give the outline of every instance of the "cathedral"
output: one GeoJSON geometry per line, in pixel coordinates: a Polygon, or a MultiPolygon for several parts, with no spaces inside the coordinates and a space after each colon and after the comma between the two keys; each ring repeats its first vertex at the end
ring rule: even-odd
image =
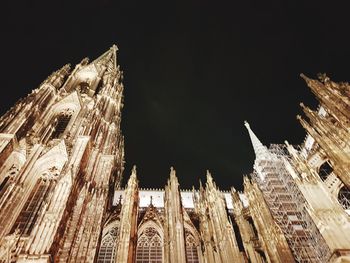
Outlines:
{"type": "Polygon", "coordinates": [[[48,262],[149,263],[303,263],[350,262],[350,83],[334,83],[323,73],[316,80],[301,75],[319,102],[319,108],[313,109],[301,104],[304,114],[297,117],[307,134],[303,143],[297,146],[287,143],[264,146],[247,122],[243,123],[250,137],[255,156],[255,162],[250,175],[244,176],[244,191],[221,191],[214,182],[214,177],[207,171],[206,182],[197,189],[181,190],[174,168],[170,168],[167,183],[163,189],[143,189],[139,187],[136,167],[124,174],[124,140],[120,127],[123,104],[123,76],[117,61],[117,46],[112,46],[109,50],[91,62],[86,58],[73,68],[68,64],[53,73],[26,97],[20,100],[0,118],[0,263],[18,262],[44,263],[48,262]],[[125,186],[121,185],[122,175],[128,179],[125,186]]]}

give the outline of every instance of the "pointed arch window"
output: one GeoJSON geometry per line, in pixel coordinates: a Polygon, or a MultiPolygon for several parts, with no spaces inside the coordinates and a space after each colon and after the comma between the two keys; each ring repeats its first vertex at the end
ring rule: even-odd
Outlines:
{"type": "Polygon", "coordinates": [[[13,178],[17,175],[19,170],[17,166],[16,165],[12,165],[7,173],[5,178],[3,178],[2,182],[0,178],[0,200],[5,193],[7,189],[10,185],[13,178]]]}
{"type": "Polygon", "coordinates": [[[188,231],[186,231],[186,255],[187,263],[199,263],[198,253],[196,240],[195,239],[193,235],[188,231]]]}
{"type": "Polygon", "coordinates": [[[20,213],[15,222],[12,228],[11,232],[15,232],[18,228],[20,234],[26,235],[30,234],[38,218],[40,212],[49,193],[53,183],[53,181],[42,178],[38,179],[38,180],[20,213]]]}
{"type": "Polygon", "coordinates": [[[79,89],[81,93],[84,94],[88,94],[89,90],[89,86],[90,86],[88,82],[86,81],[82,82],[78,85],[78,91],[79,89]]]}
{"type": "Polygon", "coordinates": [[[119,227],[119,221],[115,221],[113,224],[113,228],[112,226],[104,235],[102,239],[97,260],[97,263],[111,263],[115,262],[115,258],[117,250],[117,242],[119,227]]]}
{"type": "Polygon", "coordinates": [[[148,262],[157,263],[162,263],[163,255],[163,242],[160,233],[153,227],[152,226],[145,228],[145,230],[139,236],[137,244],[136,255],[136,263],[150,263],[148,262]]]}
{"type": "Polygon", "coordinates": [[[53,124],[53,130],[51,134],[50,139],[57,139],[61,137],[61,136],[65,131],[69,123],[72,116],[72,112],[68,111],[60,113],[57,117],[55,117],[52,126],[53,124]]]}
{"type": "Polygon", "coordinates": [[[318,173],[320,177],[324,182],[333,171],[333,169],[328,161],[327,161],[325,162],[319,167],[319,171],[318,173]]]}
{"type": "Polygon", "coordinates": [[[7,183],[10,178],[9,176],[6,176],[2,181],[0,184],[0,199],[3,191],[4,193],[5,189],[7,188],[5,188],[7,185],[7,183]],[[4,191],[3,190],[4,188],[4,191]]]}
{"type": "Polygon", "coordinates": [[[338,196],[338,200],[339,202],[345,210],[349,210],[350,212],[350,189],[345,186],[343,186],[340,190],[338,196]]]}

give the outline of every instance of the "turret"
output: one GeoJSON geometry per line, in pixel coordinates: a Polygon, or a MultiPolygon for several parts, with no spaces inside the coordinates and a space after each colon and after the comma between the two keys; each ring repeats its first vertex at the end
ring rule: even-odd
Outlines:
{"type": "Polygon", "coordinates": [[[167,185],[165,188],[164,204],[165,208],[165,224],[164,228],[165,236],[166,240],[170,240],[165,245],[165,262],[170,263],[182,262],[186,262],[185,251],[184,221],[183,216],[183,211],[179,189],[179,185],[178,180],[176,176],[176,172],[172,166],[170,172],[170,177],[167,185]]]}
{"type": "Polygon", "coordinates": [[[120,221],[119,242],[117,242],[118,246],[117,250],[118,252],[115,262],[122,263],[130,263],[134,262],[134,258],[137,241],[137,225],[138,205],[139,201],[138,192],[138,184],[136,172],[136,166],[133,166],[132,172],[127,184],[125,192],[124,200],[121,212],[120,221]]]}

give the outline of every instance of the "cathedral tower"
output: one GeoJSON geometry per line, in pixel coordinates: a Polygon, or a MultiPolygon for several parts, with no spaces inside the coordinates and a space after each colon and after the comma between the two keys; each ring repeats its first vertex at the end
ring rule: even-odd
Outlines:
{"type": "Polygon", "coordinates": [[[123,86],[121,82],[122,74],[116,60],[117,46],[113,47],[91,63],[86,58],[71,71],[68,64],[48,77],[41,85],[25,98],[21,100],[0,119],[0,261],[15,260],[20,263],[30,259],[33,262],[92,262],[95,256],[105,212],[111,204],[113,191],[119,184],[123,168],[123,137],[120,130],[123,86]]]}

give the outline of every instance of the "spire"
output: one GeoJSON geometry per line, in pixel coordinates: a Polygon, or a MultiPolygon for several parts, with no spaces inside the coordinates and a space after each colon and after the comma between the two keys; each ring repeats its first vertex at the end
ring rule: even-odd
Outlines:
{"type": "Polygon", "coordinates": [[[303,79],[304,79],[305,82],[309,85],[313,84],[317,82],[317,80],[312,79],[308,77],[302,73],[300,73],[300,77],[303,79]]]}
{"type": "Polygon", "coordinates": [[[92,64],[94,64],[98,67],[102,66],[103,65],[107,67],[107,71],[110,71],[117,68],[117,58],[116,60],[117,55],[117,53],[116,55],[118,49],[116,45],[113,45],[110,49],[93,61],[92,64]]]}
{"type": "Polygon", "coordinates": [[[261,157],[263,155],[269,154],[269,152],[266,146],[263,145],[251,129],[249,124],[246,120],[244,123],[248,131],[256,157],[257,158],[261,157]]]}

